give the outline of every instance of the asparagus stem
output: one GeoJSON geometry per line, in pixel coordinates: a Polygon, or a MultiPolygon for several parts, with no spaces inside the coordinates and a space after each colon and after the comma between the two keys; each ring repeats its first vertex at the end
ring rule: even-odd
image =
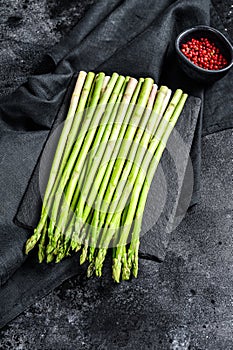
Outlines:
{"type": "MultiPolygon", "coordinates": [[[[91,190],[89,194],[89,198],[82,216],[82,221],[85,223],[92,209],[92,206],[95,200],[96,194],[98,188],[99,193],[103,195],[105,191],[112,168],[109,165],[108,161],[114,151],[114,147],[116,143],[117,139],[122,139],[127,123],[125,123],[125,129],[121,128],[122,120],[126,119],[127,122],[130,117],[133,110],[142,85],[144,79],[140,79],[138,85],[136,79],[130,78],[125,92],[116,117],[115,123],[112,129],[111,134],[102,162],[103,166],[99,169],[94,182],[91,190]],[[103,180],[104,173],[106,175],[103,180]]],[[[94,251],[91,252],[94,254],[94,251]]],[[[95,205],[97,205],[97,201],[95,205]]]]}
{"type": "Polygon", "coordinates": [[[187,94],[183,94],[181,98],[175,108],[161,139],[158,147],[155,153],[151,162],[148,170],[147,175],[143,183],[142,191],[137,190],[139,183],[143,179],[143,174],[140,172],[135,185],[130,203],[129,209],[128,211],[129,215],[126,219],[126,223],[129,224],[132,222],[132,217],[135,213],[135,222],[136,228],[133,232],[132,239],[128,254],[129,256],[129,265],[134,264],[133,269],[133,273],[136,278],[138,270],[138,257],[139,235],[143,214],[150,186],[153,179],[154,175],[167,143],[167,141],[181,113],[187,98],[187,94]]]}
{"type": "MultiPolygon", "coordinates": [[[[157,98],[153,109],[155,114],[155,123],[152,128],[151,130],[153,130],[151,134],[151,137],[153,137],[156,132],[160,122],[163,116],[168,104],[171,97],[171,95],[172,91],[165,86],[161,86],[159,91],[161,92],[161,96],[158,96],[158,100],[157,98]],[[163,96],[163,92],[164,94],[166,96],[163,96]],[[156,115],[158,112],[158,116],[156,115]],[[161,104],[162,102],[162,106],[161,104]]],[[[148,130],[151,126],[152,125],[148,125],[148,130]]]]}
{"type": "MultiPolygon", "coordinates": [[[[119,247],[125,244],[131,228],[135,212],[135,210],[132,210],[132,205],[137,206],[137,200],[133,197],[139,196],[145,178],[145,174],[149,166],[150,162],[165,131],[171,117],[182,95],[182,90],[177,90],[174,95],[164,115],[154,136],[151,142],[147,153],[146,153],[141,166],[138,173],[134,186],[127,215],[125,222],[125,226],[120,238],[119,243],[119,247]]],[[[121,214],[117,207],[116,211],[113,214],[111,213],[108,214],[105,225],[106,228],[105,233],[101,238],[101,244],[109,245],[112,238],[111,234],[118,225],[119,218],[121,214]],[[108,227],[112,229],[108,230],[108,227]]],[[[121,249],[119,248],[116,253],[116,260],[119,253],[121,255],[121,249]]],[[[101,254],[101,259],[104,253],[102,251],[98,253],[101,254]]],[[[121,260],[121,256],[120,256],[118,260],[121,260]]],[[[98,258],[98,254],[96,258],[98,258]]]]}
{"type": "Polygon", "coordinates": [[[64,150],[67,154],[65,147],[67,142],[67,138],[71,136],[71,132],[77,132],[80,122],[81,118],[80,117],[79,108],[76,113],[77,105],[80,106],[82,98],[86,88],[91,83],[94,77],[94,73],[88,73],[81,71],[78,76],[73,94],[71,99],[70,106],[67,117],[65,121],[59,141],[57,147],[52,166],[50,173],[51,175],[47,184],[46,191],[44,197],[44,202],[46,203],[48,199],[58,173],[60,162],[64,165],[66,161],[63,154],[64,150]],[[83,93],[81,92],[83,88],[83,93]]]}
{"type": "Polygon", "coordinates": [[[132,145],[129,153],[129,157],[133,159],[137,149],[137,140],[141,141],[140,140],[149,118],[151,110],[143,112],[148,104],[149,102],[149,106],[153,105],[154,100],[157,89],[156,85],[153,86],[153,79],[147,78],[143,84],[141,92],[139,96],[138,102],[131,118],[122,142],[120,146],[118,156],[115,162],[106,192],[104,198],[102,201],[100,212],[101,211],[100,217],[101,225],[104,221],[108,207],[111,201],[119,179],[121,175],[130,146],[132,145]],[[136,137],[136,143],[133,143],[134,137],[136,137]]]}
{"type": "MultiPolygon", "coordinates": [[[[140,168],[138,168],[138,170],[136,180],[138,185],[140,184],[138,180],[138,176],[139,177],[141,178],[139,179],[144,181],[145,175],[149,166],[149,164],[157,148],[168,125],[170,119],[182,95],[182,90],[178,89],[175,93],[162,119],[155,134],[154,135],[150,143],[148,150],[145,154],[142,162],[140,168]]],[[[115,212],[114,213],[112,217],[111,212],[109,218],[106,223],[110,222],[111,218],[119,212],[122,205],[121,201],[119,201],[118,205],[115,212]]],[[[123,201],[125,196],[121,196],[121,200],[123,201]]],[[[134,188],[135,190],[136,183],[134,183],[134,188]]],[[[142,181],[141,184],[143,183],[142,181]]],[[[128,213],[129,215],[129,210],[128,213]]]]}
{"type": "MultiPolygon", "coordinates": [[[[121,180],[124,182],[127,181],[132,165],[133,160],[134,162],[135,153],[139,151],[138,149],[138,145],[141,141],[141,147],[147,148],[149,140],[151,134],[151,130],[155,131],[168,103],[171,95],[171,90],[169,90],[165,87],[162,86],[157,96],[156,103],[154,104],[155,99],[157,90],[157,85],[154,84],[151,93],[147,106],[145,113],[153,115],[149,119],[146,128],[141,126],[137,133],[133,144],[131,149],[129,158],[123,172],[121,180]],[[163,93],[166,96],[163,100],[163,93]],[[159,108],[162,103],[162,109],[159,108]]],[[[116,282],[120,282],[121,267],[123,264],[122,271],[122,280],[129,280],[131,271],[131,265],[130,266],[131,259],[127,258],[126,245],[118,247],[120,248],[115,248],[115,256],[113,259],[113,265],[112,269],[113,273],[113,278],[116,282]]],[[[124,208],[123,215],[122,223],[122,227],[124,227],[125,219],[127,214],[128,208],[124,208]]],[[[113,202],[116,206],[116,192],[119,198],[121,194],[117,188],[114,195],[113,202]]],[[[112,209],[110,206],[110,212],[113,213],[112,209]]],[[[134,172],[137,174],[137,171],[134,172]]],[[[131,180],[134,182],[134,179],[131,180]]]]}
{"type": "Polygon", "coordinates": [[[126,185],[122,188],[122,192],[120,185],[116,189],[116,193],[119,198],[118,202],[113,199],[113,203],[110,208],[109,213],[114,213],[116,209],[116,206],[119,202],[118,210],[125,207],[127,199],[130,194],[137,175],[142,162],[145,155],[147,151],[152,134],[151,135],[151,130],[156,130],[155,126],[161,118],[162,114],[167,106],[168,101],[167,96],[170,96],[170,91],[164,86],[162,86],[159,91],[152,112],[150,106],[148,108],[146,112],[149,114],[149,119],[143,134],[143,129],[139,130],[139,135],[136,136],[136,143],[132,145],[129,160],[126,165],[121,179],[123,183],[126,182],[126,185]]]}
{"type": "Polygon", "coordinates": [[[111,97],[111,101],[109,101],[111,111],[110,118],[106,123],[102,123],[101,127],[105,130],[104,131],[103,135],[101,129],[99,133],[101,137],[98,137],[94,140],[92,149],[90,153],[90,165],[92,169],[92,173],[93,171],[93,166],[95,166],[96,162],[96,160],[101,160],[101,159],[106,148],[107,143],[111,134],[117,114],[126,86],[127,85],[130,78],[130,77],[127,76],[122,82],[122,76],[120,76],[118,82],[119,86],[116,86],[116,93],[114,93],[111,97]],[[120,86],[120,91],[119,89],[120,86]]]}
{"type": "MultiPolygon", "coordinates": [[[[83,113],[88,95],[88,91],[89,91],[94,78],[94,73],[90,72],[87,75],[82,91],[76,91],[75,96],[81,96],[79,101],[77,110],[76,110],[72,125],[69,131],[62,136],[62,141],[64,136],[67,140],[64,152],[56,179],[51,190],[49,199],[46,204],[46,211],[42,209],[42,213],[40,221],[35,231],[35,235],[30,238],[26,245],[26,253],[33,248],[33,244],[37,244],[35,238],[39,236],[45,222],[49,214],[51,214],[51,218],[48,231],[48,236],[52,235],[53,228],[55,224],[56,214],[57,212],[54,210],[50,213],[52,207],[54,202],[54,197],[56,189],[61,177],[63,170],[64,169],[72,147],[81,121],[81,117],[83,113]]],[[[51,260],[51,256],[46,259],[51,260]]]]}
{"type": "MultiPolygon", "coordinates": [[[[103,197],[105,191],[108,184],[108,180],[109,178],[114,164],[111,160],[109,161],[110,158],[115,158],[116,150],[116,143],[121,141],[127,127],[127,124],[133,111],[136,102],[144,79],[140,78],[138,84],[136,79],[130,78],[116,117],[116,120],[110,136],[109,140],[104,156],[102,160],[102,165],[99,169],[97,173],[91,190],[89,194],[88,202],[85,207],[82,217],[82,221],[85,222],[92,208],[95,201],[98,189],[99,198],[103,197]]],[[[94,206],[98,205],[97,200],[94,206]]]]}
{"type": "Polygon", "coordinates": [[[165,148],[166,148],[167,141],[171,133],[174,128],[181,113],[183,109],[185,103],[188,96],[187,94],[183,94],[169,122],[165,132],[154,156],[152,160],[148,171],[147,176],[144,182],[141,194],[139,200],[135,216],[136,220],[135,222],[136,228],[133,232],[132,239],[129,249],[128,256],[129,254],[129,265],[133,264],[133,273],[135,277],[137,277],[138,269],[138,257],[139,239],[139,235],[141,227],[142,222],[143,214],[145,207],[148,193],[155,173],[165,148]]]}
{"type": "MultiPolygon", "coordinates": [[[[109,76],[105,76],[102,87],[100,97],[102,97],[102,96],[105,91],[111,77],[109,76]]],[[[89,156],[88,169],[87,167],[88,174],[91,168],[92,161],[93,159],[89,156]]]]}
{"type": "MultiPolygon", "coordinates": [[[[111,160],[109,163],[109,157],[115,158],[119,148],[121,140],[122,140],[130,118],[133,111],[143,83],[144,79],[140,78],[138,83],[136,79],[130,78],[116,117],[115,123],[112,129],[111,134],[102,162],[103,166],[99,169],[97,174],[85,208],[82,218],[84,223],[91,210],[97,194],[95,189],[99,188],[98,189],[99,198],[103,198],[108,182],[114,164],[111,160]]],[[[99,207],[101,202],[96,200],[95,205],[95,209],[93,217],[93,222],[91,223],[92,231],[92,240],[89,259],[91,259],[94,254],[95,248],[97,244],[98,234],[99,233],[98,227],[99,207]]]]}
{"type": "MultiPolygon", "coordinates": [[[[119,185],[113,199],[113,205],[111,206],[107,216],[103,215],[106,213],[103,213],[100,222],[99,227],[103,227],[102,226],[106,217],[105,227],[108,227],[115,212],[115,220],[118,221],[120,214],[116,214],[122,211],[126,204],[128,198],[131,192],[131,188],[126,190],[120,187],[119,185]],[[118,196],[117,199],[118,192],[123,192],[123,196],[118,196]],[[123,206],[121,198],[125,199],[123,206]],[[113,206],[118,209],[115,211],[113,210],[113,206]]],[[[159,91],[152,113],[151,111],[151,107],[154,101],[155,94],[155,87],[152,91],[150,97],[151,99],[148,104],[148,110],[145,111],[145,114],[149,114],[150,118],[147,124],[147,130],[153,130],[157,119],[159,119],[161,113],[164,109],[164,98],[169,92],[167,88],[162,86],[159,91]]],[[[143,136],[141,135],[143,131],[139,130],[137,138],[142,141],[142,147],[132,147],[132,152],[130,156],[133,160],[134,153],[136,152],[136,162],[137,166],[133,168],[131,176],[131,182],[134,183],[137,176],[138,171],[138,164],[140,165],[142,161],[151,136],[150,132],[144,132],[143,136]]],[[[123,178],[127,179],[127,176],[130,170],[131,170],[132,162],[128,162],[126,165],[126,173],[123,172],[123,178]]],[[[100,245],[104,242],[108,244],[111,240],[111,236],[109,236],[109,239],[103,234],[100,245]]],[[[115,271],[119,266],[119,262],[117,259],[115,262],[116,266],[115,271]]],[[[108,230],[106,230],[104,234],[108,235],[108,230]]],[[[165,102],[167,105],[167,100],[165,102]]],[[[148,116],[145,117],[148,119],[148,116]]],[[[103,252],[100,253],[103,255],[103,252]]]]}
{"type": "Polygon", "coordinates": [[[89,192],[94,180],[96,173],[97,172],[109,138],[117,110],[119,105],[116,101],[121,99],[123,93],[125,79],[123,76],[119,76],[108,104],[105,111],[101,124],[99,128],[93,144],[92,149],[90,153],[90,160],[91,166],[86,180],[84,184],[77,208],[76,212],[77,218],[81,218],[82,216],[84,206],[88,196],[89,192]]]}
{"type": "MultiPolygon", "coordinates": [[[[56,178],[59,178],[58,175],[60,171],[61,164],[64,151],[67,142],[67,138],[72,128],[73,123],[77,116],[75,112],[77,107],[81,100],[80,96],[87,74],[86,72],[80,71],[79,75],[76,82],[75,88],[72,95],[69,109],[58,143],[56,150],[51,168],[49,177],[44,196],[40,220],[34,232],[30,239],[26,242],[26,254],[28,254],[33,248],[39,239],[49,213],[49,207],[48,202],[51,203],[51,192],[55,182],[56,178]]],[[[92,75],[94,73],[89,73],[88,77],[92,75]]],[[[78,114],[78,119],[80,116],[78,114]]]]}
{"type": "MultiPolygon", "coordinates": [[[[65,171],[67,164],[68,159],[71,153],[72,148],[75,142],[75,146],[77,142],[76,140],[82,119],[83,114],[86,121],[88,117],[87,112],[85,114],[85,108],[87,103],[91,103],[88,101],[90,93],[94,88],[92,86],[97,84],[98,85],[98,81],[103,79],[103,74],[100,78],[99,75],[95,77],[94,73],[90,72],[87,76],[86,81],[84,85],[79,104],[78,105],[76,113],[76,117],[74,120],[72,127],[68,136],[67,142],[61,165],[60,167],[58,176],[54,185],[52,194],[51,199],[54,199],[54,202],[50,204],[51,208],[51,212],[50,221],[48,229],[48,235],[50,239],[52,237],[57,217],[60,204],[60,199],[56,198],[62,196],[62,191],[60,194],[59,189],[60,181],[62,181],[63,172],[65,171]],[[94,77],[96,84],[93,84],[94,77]]],[[[91,106],[86,110],[91,112],[95,109],[95,105],[91,106]]]]}
{"type": "MultiPolygon", "coordinates": [[[[50,225],[48,230],[48,234],[50,241],[49,245],[47,247],[47,253],[49,253],[55,249],[57,241],[60,235],[60,222],[63,218],[63,210],[69,210],[69,208],[64,209],[66,205],[64,200],[62,205],[58,223],[54,234],[54,229],[56,222],[58,211],[65,187],[69,179],[69,185],[72,181],[72,183],[66,192],[66,196],[71,200],[84,162],[85,156],[82,145],[85,137],[87,133],[89,137],[87,130],[91,123],[95,109],[99,110],[95,113],[100,117],[101,117],[103,110],[102,104],[96,108],[97,104],[99,100],[101,90],[104,78],[104,73],[99,73],[96,79],[95,83],[95,87],[93,93],[93,97],[90,106],[86,112],[82,127],[73,148],[65,167],[58,187],[56,193],[51,215],[50,225]],[[70,180],[71,171],[73,173],[70,180]]],[[[111,92],[108,88],[101,99],[101,103],[106,103],[106,99],[111,92]]],[[[118,75],[114,74],[112,78],[112,82],[111,86],[114,85],[118,75]]],[[[85,142],[85,150],[87,146],[87,142],[85,142]]],[[[94,133],[93,128],[92,131],[94,133]]]]}
{"type": "MultiPolygon", "coordinates": [[[[103,95],[100,99],[99,104],[97,105],[100,95],[100,90],[96,95],[94,91],[93,99],[95,106],[97,106],[89,130],[88,130],[79,154],[73,171],[69,182],[68,183],[67,189],[61,208],[58,223],[55,231],[54,238],[53,246],[55,245],[60,234],[64,231],[71,202],[75,188],[79,179],[81,173],[81,169],[87,157],[89,150],[94,138],[100,142],[107,121],[111,112],[113,105],[107,104],[110,99],[111,102],[111,96],[113,96],[113,100],[115,100],[124,81],[124,77],[122,75],[119,79],[121,84],[116,83],[119,77],[117,73],[114,73],[103,95]],[[98,128],[100,121],[104,124],[98,128]],[[117,87],[117,91],[114,90],[115,83],[117,87]],[[96,132],[97,128],[98,130],[97,135],[96,132]]],[[[103,73],[101,73],[98,75],[104,77],[103,73]]],[[[103,78],[101,82],[101,86],[102,88],[103,78]]]]}
{"type": "MultiPolygon", "coordinates": [[[[83,187],[79,202],[77,206],[76,211],[77,221],[79,221],[82,217],[84,206],[87,200],[90,189],[94,181],[95,176],[101,163],[101,160],[105,151],[112,129],[114,126],[114,122],[123,94],[125,90],[125,87],[129,80],[129,77],[126,77],[119,93],[116,101],[111,101],[112,106],[115,103],[114,107],[112,111],[111,116],[108,123],[105,128],[104,133],[102,137],[101,144],[97,138],[96,138],[94,142],[90,158],[93,159],[89,172],[86,180],[83,187]]],[[[93,245],[90,251],[89,260],[94,251],[95,243],[95,226],[92,227],[90,227],[92,240],[93,241],[89,243],[93,245]]],[[[121,81],[118,82],[121,84],[121,81]]]]}
{"type": "MultiPolygon", "coordinates": [[[[128,268],[133,270],[133,275],[137,278],[138,270],[138,258],[139,242],[139,238],[141,227],[143,214],[150,185],[164,150],[166,146],[167,141],[175,125],[182,110],[187,97],[187,95],[183,94],[178,103],[174,102],[175,108],[171,117],[165,129],[156,151],[152,159],[141,191],[140,191],[139,187],[140,183],[143,179],[142,176],[138,178],[134,188],[128,212],[131,218],[135,215],[134,229],[133,228],[132,239],[128,252],[128,268]],[[134,210],[136,207],[136,212],[134,215],[134,210]],[[138,187],[138,191],[134,190],[138,187]]],[[[130,228],[130,221],[127,222],[128,218],[126,218],[126,232],[121,237],[121,242],[119,242],[119,246],[116,252],[116,260],[119,261],[122,259],[122,244],[124,244],[130,228]]],[[[126,273],[125,279],[129,279],[129,274],[126,273]]],[[[119,274],[118,272],[117,278],[119,278],[119,274]]],[[[180,97],[177,95],[177,99],[180,97]]],[[[169,110],[172,111],[172,108],[169,110]]]]}
{"type": "MultiPolygon", "coordinates": [[[[167,87],[161,87],[156,100],[155,107],[152,112],[152,110],[158,86],[154,85],[150,95],[144,115],[141,121],[140,125],[130,149],[130,152],[127,160],[124,165],[124,169],[118,178],[118,180],[114,179],[112,187],[112,195],[114,190],[115,190],[114,196],[109,198],[108,200],[112,200],[111,204],[108,211],[109,214],[113,214],[119,201],[120,201],[122,196],[123,197],[125,200],[122,207],[121,208],[125,207],[128,198],[131,192],[131,189],[129,185],[127,187],[127,182],[130,178],[130,184],[133,184],[136,178],[137,172],[147,148],[151,135],[151,130],[153,130],[157,120],[160,116],[159,111],[160,113],[161,106],[164,106],[163,101],[164,97],[167,93],[167,87]],[[133,166],[134,167],[131,174],[130,172],[133,166]]],[[[107,211],[102,209],[103,212],[101,216],[101,220],[99,225],[102,226],[104,222],[105,218],[104,211],[107,211]]],[[[117,169],[121,169],[117,163],[117,169]]],[[[124,147],[128,147],[127,143],[124,147]]],[[[106,204],[107,203],[107,199],[105,199],[106,204]]],[[[107,217],[110,219],[111,215],[107,217]]]]}
{"type": "MultiPolygon", "coordinates": [[[[114,146],[115,155],[113,156],[114,161],[112,161],[108,164],[107,169],[104,175],[104,178],[101,185],[96,203],[98,205],[98,209],[95,210],[99,210],[104,193],[107,187],[107,192],[111,185],[112,184],[108,185],[108,182],[113,169],[113,171],[117,171],[117,168],[112,168],[114,167],[115,159],[117,156],[124,136],[125,134],[127,139],[132,139],[140,122],[142,113],[146,105],[152,89],[153,84],[153,80],[149,78],[146,78],[142,85],[142,88],[139,94],[138,99],[136,97],[137,104],[132,112],[131,111],[132,115],[126,120],[122,123],[121,130],[119,139],[114,146]],[[129,119],[131,124],[128,125],[129,119]]],[[[100,249],[97,257],[96,269],[97,274],[102,268],[101,262],[103,263],[105,256],[107,252],[107,247],[102,249],[100,249]]],[[[103,233],[104,237],[107,234],[104,229],[103,233]]],[[[121,219],[118,217],[117,222],[121,219]]],[[[113,232],[115,229],[113,227],[113,232]]]]}
{"type": "MultiPolygon", "coordinates": [[[[109,208],[106,223],[107,226],[109,224],[114,213],[121,212],[126,205],[140,168],[144,157],[147,151],[148,147],[151,137],[151,130],[156,131],[156,126],[161,119],[162,114],[165,110],[169,101],[171,94],[171,90],[162,85],[159,91],[152,112],[151,109],[151,100],[147,108],[146,113],[150,114],[150,116],[145,131],[141,137],[142,131],[143,130],[139,130],[138,138],[136,135],[136,143],[132,144],[129,159],[126,164],[123,172],[121,178],[121,183],[127,183],[123,186],[118,182],[113,199],[112,203],[109,208]]],[[[103,220],[100,223],[101,226],[103,224],[103,220]]]]}
{"type": "Polygon", "coordinates": [[[72,199],[71,206],[69,214],[70,218],[70,220],[68,220],[68,225],[66,225],[66,228],[63,235],[60,238],[57,249],[57,257],[56,262],[58,262],[62,260],[68,253],[70,245],[74,227],[75,221],[75,209],[77,204],[78,198],[80,194],[83,183],[85,179],[87,168],[87,162],[86,162],[83,167],[82,174],[81,172],[80,180],[77,184],[74,195],[72,199]]]}

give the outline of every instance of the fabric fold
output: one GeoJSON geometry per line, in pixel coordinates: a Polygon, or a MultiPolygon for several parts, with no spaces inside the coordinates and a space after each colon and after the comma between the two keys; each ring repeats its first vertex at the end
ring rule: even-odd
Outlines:
{"type": "Polygon", "coordinates": [[[104,0],[98,0],[95,5],[91,7],[78,24],[78,31],[76,26],[63,38],[61,40],[53,49],[49,51],[47,55],[51,57],[56,67],[61,60],[62,60],[78,47],[81,42],[105,19],[125,1],[123,0],[108,0],[107,2],[104,0]]]}

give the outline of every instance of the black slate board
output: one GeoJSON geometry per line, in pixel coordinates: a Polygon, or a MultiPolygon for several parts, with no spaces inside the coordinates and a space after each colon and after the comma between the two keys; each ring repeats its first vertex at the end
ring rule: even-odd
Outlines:
{"type": "MultiPolygon", "coordinates": [[[[189,153],[192,143],[200,106],[201,102],[199,98],[189,97],[175,129],[171,135],[166,149],[163,155],[160,165],[152,182],[143,219],[142,233],[148,232],[142,238],[142,243],[140,249],[141,254],[151,255],[159,260],[164,260],[166,248],[169,241],[169,235],[177,219],[176,215],[177,207],[181,192],[183,181],[189,158],[189,153]]],[[[31,229],[35,228],[39,220],[41,207],[42,204],[39,179],[40,167],[40,160],[45,158],[42,151],[41,156],[38,161],[31,177],[15,218],[15,223],[27,229],[31,229]]],[[[62,104],[49,134],[47,141],[57,127],[65,119],[69,107],[69,103],[76,79],[76,74],[71,80],[62,104]]],[[[183,198],[182,204],[184,208],[183,213],[188,209],[192,194],[192,173],[190,178],[191,186],[188,187],[187,198],[183,198]]],[[[45,142],[44,149],[46,151],[46,144],[45,142]]]]}

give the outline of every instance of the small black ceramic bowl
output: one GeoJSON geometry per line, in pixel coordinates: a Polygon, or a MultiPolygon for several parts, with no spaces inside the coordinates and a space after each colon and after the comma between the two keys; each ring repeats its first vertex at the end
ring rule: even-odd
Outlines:
{"type": "Polygon", "coordinates": [[[182,69],[188,76],[194,80],[204,83],[212,83],[220,79],[229,71],[233,64],[233,51],[231,43],[228,40],[222,33],[215,29],[211,27],[207,26],[197,26],[184,31],[179,34],[175,42],[175,47],[178,59],[182,69]],[[191,62],[181,51],[182,44],[187,42],[193,38],[198,39],[203,38],[201,37],[207,38],[211,41],[218,47],[220,51],[227,60],[228,64],[227,66],[221,69],[217,70],[208,70],[200,67],[191,62]]]}

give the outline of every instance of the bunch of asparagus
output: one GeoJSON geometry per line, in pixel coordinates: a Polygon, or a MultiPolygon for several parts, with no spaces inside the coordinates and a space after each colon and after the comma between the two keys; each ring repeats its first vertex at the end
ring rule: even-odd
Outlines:
{"type": "Polygon", "coordinates": [[[113,73],[110,78],[103,73],[94,74],[81,71],[78,76],[67,116],[58,142],[44,196],[40,220],[31,237],[26,244],[26,254],[38,244],[38,261],[58,262],[71,253],[81,251],[80,264],[89,261],[88,276],[94,273],[101,277],[103,265],[108,249],[112,247],[113,263],[112,272],[115,281],[128,280],[132,274],[137,278],[138,270],[138,256],[141,225],[149,188],[169,137],[183,109],[187,96],[179,88],[171,97],[171,90],[164,86],[158,87],[151,78],[142,78],[138,80],[113,73]]]}

